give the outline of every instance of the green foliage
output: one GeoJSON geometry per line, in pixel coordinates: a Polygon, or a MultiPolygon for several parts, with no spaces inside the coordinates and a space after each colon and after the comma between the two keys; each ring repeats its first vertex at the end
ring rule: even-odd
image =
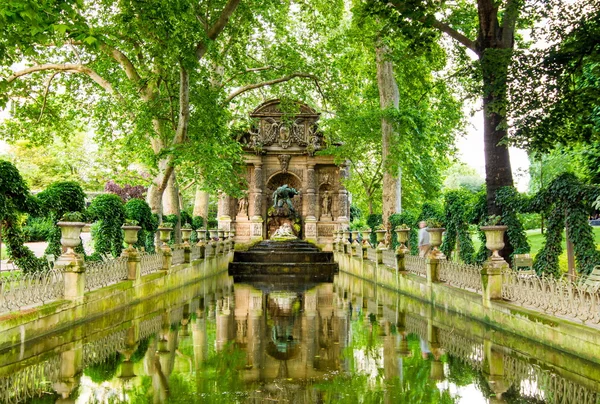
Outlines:
{"type": "Polygon", "coordinates": [[[526,237],[525,230],[519,218],[518,213],[523,211],[525,206],[528,205],[528,198],[522,195],[513,187],[502,187],[496,193],[496,203],[501,212],[502,224],[509,226],[506,233],[513,250],[513,254],[522,254],[530,252],[530,247],[526,237]]]}
{"type": "Polygon", "coordinates": [[[382,215],[380,214],[369,214],[367,218],[366,222],[369,227],[373,230],[374,230],[383,223],[382,215]]]}
{"type": "Polygon", "coordinates": [[[82,222],[85,220],[84,215],[80,212],[68,212],[63,214],[61,218],[58,220],[65,222],[82,222]]]}
{"type": "Polygon", "coordinates": [[[146,202],[140,199],[134,198],[127,201],[124,206],[125,216],[128,219],[137,221],[139,226],[143,228],[138,232],[138,241],[135,245],[136,248],[145,248],[146,251],[150,252],[154,252],[154,236],[158,227],[157,217],[152,214],[150,207],[146,202]]]}
{"type": "Polygon", "coordinates": [[[21,217],[23,213],[33,213],[37,208],[37,203],[31,196],[28,188],[15,166],[5,160],[0,160],[0,225],[3,229],[3,238],[6,243],[9,255],[17,266],[24,272],[34,272],[44,268],[44,263],[42,259],[36,258],[32,251],[23,244],[26,242],[26,237],[22,229],[21,217]]]}
{"type": "Polygon", "coordinates": [[[44,254],[52,254],[58,257],[62,252],[62,248],[60,242],[61,235],[60,230],[56,224],[65,213],[72,212],[81,212],[85,210],[85,194],[82,188],[77,182],[69,181],[58,181],[50,184],[44,191],[40,192],[37,196],[40,202],[41,210],[44,216],[52,220],[55,225],[47,238],[48,244],[44,254]]]}
{"type": "Polygon", "coordinates": [[[92,235],[94,242],[94,259],[106,254],[110,254],[115,257],[119,255],[122,251],[123,245],[123,237],[121,228],[125,219],[125,210],[123,202],[119,196],[112,194],[103,194],[94,198],[87,211],[88,217],[92,220],[98,222],[97,227],[93,227],[92,235]]]}
{"type": "Polygon", "coordinates": [[[136,350],[131,356],[130,360],[135,363],[136,363],[142,360],[146,354],[150,345],[151,340],[154,336],[149,336],[139,341],[136,350]]]}
{"type": "Polygon", "coordinates": [[[541,225],[541,215],[538,213],[518,213],[517,216],[522,225],[524,230],[540,229],[541,225]]]}
{"type": "Polygon", "coordinates": [[[27,242],[32,242],[47,241],[50,235],[54,230],[55,226],[54,222],[48,218],[44,218],[28,216],[26,223],[23,229],[27,242]]]}
{"type": "Polygon", "coordinates": [[[471,191],[464,190],[452,190],[445,193],[444,200],[445,215],[444,220],[446,232],[443,242],[441,246],[441,251],[449,258],[456,245],[459,250],[459,256],[462,261],[469,264],[473,263],[474,257],[473,258],[474,249],[469,231],[469,220],[472,215],[470,210],[474,203],[475,196],[471,191]]]}
{"type": "Polygon", "coordinates": [[[534,267],[538,273],[544,273],[557,276],[559,272],[558,259],[562,251],[562,230],[565,224],[569,227],[569,238],[574,246],[577,271],[582,274],[589,274],[595,265],[600,265],[600,251],[596,251],[592,230],[588,221],[589,211],[591,204],[600,192],[600,188],[596,187],[586,186],[579,181],[573,174],[566,173],[560,175],[547,187],[534,196],[528,209],[549,213],[548,219],[547,230],[545,234],[546,242],[542,250],[535,258],[534,267]]]}
{"type": "Polygon", "coordinates": [[[83,373],[91,379],[95,384],[100,384],[106,381],[109,381],[116,377],[118,368],[123,360],[123,356],[118,352],[114,352],[107,357],[104,361],[87,366],[84,370],[83,373]]]}

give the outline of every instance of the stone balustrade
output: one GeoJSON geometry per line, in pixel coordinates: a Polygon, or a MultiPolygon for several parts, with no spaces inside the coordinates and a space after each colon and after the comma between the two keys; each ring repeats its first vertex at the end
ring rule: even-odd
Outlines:
{"type": "Polygon", "coordinates": [[[233,250],[233,242],[228,239],[213,240],[218,243],[219,248],[213,248],[205,254],[207,247],[202,239],[197,245],[192,246],[187,242],[172,248],[165,243],[154,253],[139,251],[131,246],[125,249],[120,257],[98,261],[84,261],[82,256],[70,250],[59,257],[54,268],[34,273],[13,272],[0,279],[0,314],[19,310],[28,309],[54,302],[64,300],[81,303],[85,294],[126,281],[132,281],[136,285],[144,283],[143,277],[158,273],[169,274],[174,266],[178,272],[194,266],[198,272],[198,276],[206,276],[217,272],[215,268],[226,269],[233,250]]]}
{"type": "Polygon", "coordinates": [[[506,262],[495,252],[482,266],[450,261],[438,250],[431,252],[428,257],[411,256],[403,250],[396,250],[367,247],[364,261],[351,251],[341,248],[335,251],[334,257],[340,264],[340,270],[345,271],[380,284],[394,288],[398,287],[399,281],[393,274],[399,273],[408,276],[417,276],[425,281],[425,287],[419,287],[419,293],[424,293],[426,299],[431,299],[434,294],[433,285],[441,285],[480,295],[483,306],[489,308],[493,302],[510,302],[528,309],[533,309],[552,316],[562,317],[588,324],[600,324],[600,291],[591,289],[582,285],[556,278],[540,277],[511,270],[506,262]]]}

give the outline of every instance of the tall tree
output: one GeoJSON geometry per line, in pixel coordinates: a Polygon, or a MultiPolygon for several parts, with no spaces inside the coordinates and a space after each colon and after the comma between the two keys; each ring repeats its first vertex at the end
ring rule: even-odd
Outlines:
{"type": "Polygon", "coordinates": [[[507,142],[507,80],[515,43],[515,32],[524,8],[526,0],[478,0],[472,3],[460,2],[433,2],[418,0],[398,0],[394,1],[370,0],[371,12],[388,17],[407,37],[417,41],[429,40],[435,31],[442,32],[449,36],[462,47],[459,51],[465,57],[467,49],[477,57],[476,72],[481,81],[480,93],[483,102],[484,116],[484,148],[486,167],[487,204],[489,214],[498,214],[499,210],[495,203],[496,190],[505,186],[512,186],[513,182],[507,142]]]}

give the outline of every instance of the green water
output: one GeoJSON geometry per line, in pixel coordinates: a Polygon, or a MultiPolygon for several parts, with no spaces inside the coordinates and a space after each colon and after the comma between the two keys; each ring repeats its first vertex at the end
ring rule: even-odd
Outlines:
{"type": "Polygon", "coordinates": [[[493,330],[450,313],[436,312],[423,303],[398,295],[345,275],[339,275],[333,284],[321,284],[304,291],[289,286],[234,284],[226,277],[185,289],[160,301],[148,302],[40,339],[0,351],[0,402],[61,403],[401,403],[599,403],[600,387],[595,364],[493,330]]]}

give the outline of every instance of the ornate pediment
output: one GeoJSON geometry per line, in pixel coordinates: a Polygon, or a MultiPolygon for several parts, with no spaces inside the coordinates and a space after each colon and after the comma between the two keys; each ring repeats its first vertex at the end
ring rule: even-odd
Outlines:
{"type": "Polygon", "coordinates": [[[256,120],[256,124],[251,129],[242,139],[245,148],[258,154],[271,152],[279,152],[283,150],[300,152],[312,155],[318,150],[324,148],[323,136],[318,127],[317,122],[320,115],[311,108],[305,104],[297,103],[298,112],[293,115],[283,113],[280,108],[281,104],[280,100],[272,100],[264,103],[253,111],[250,116],[256,120]]]}

